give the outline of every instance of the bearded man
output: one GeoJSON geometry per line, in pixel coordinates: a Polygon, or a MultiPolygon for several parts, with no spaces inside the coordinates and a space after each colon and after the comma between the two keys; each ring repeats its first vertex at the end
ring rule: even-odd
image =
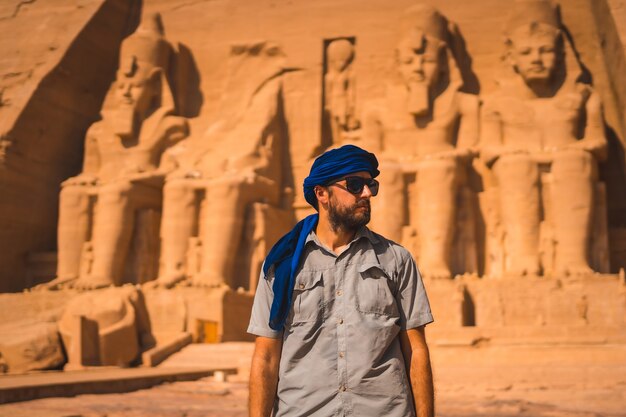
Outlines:
{"type": "Polygon", "coordinates": [[[255,298],[248,332],[257,336],[250,377],[250,416],[276,416],[329,415],[433,416],[433,386],[428,347],[425,339],[424,326],[433,320],[422,279],[409,252],[402,247],[367,228],[370,217],[370,199],[378,194],[378,162],[375,155],[351,144],[326,152],[316,159],[304,184],[304,197],[318,212],[301,221],[273,247],[265,261],[255,298]]]}

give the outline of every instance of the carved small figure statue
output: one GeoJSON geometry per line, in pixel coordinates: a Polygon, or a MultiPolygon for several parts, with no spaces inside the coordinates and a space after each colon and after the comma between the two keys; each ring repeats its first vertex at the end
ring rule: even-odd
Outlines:
{"type": "Polygon", "coordinates": [[[332,138],[332,144],[336,145],[341,143],[348,132],[355,130],[360,126],[356,116],[355,102],[356,84],[352,64],[354,57],[354,46],[348,39],[337,39],[328,44],[326,51],[327,71],[324,78],[325,88],[325,102],[324,106],[326,115],[329,119],[332,138]]]}
{"type": "Polygon", "coordinates": [[[176,116],[176,107],[170,82],[173,49],[165,39],[160,15],[154,14],[146,17],[136,32],[123,41],[120,54],[120,66],[101,113],[102,120],[91,125],[86,135],[83,173],[64,182],[60,196],[60,211],[58,231],[58,256],[57,279],[50,283],[49,288],[78,279],[73,285],[85,289],[121,284],[124,267],[132,236],[136,211],[146,207],[160,207],[163,176],[158,170],[163,151],[188,135],[187,119],[176,116]],[[91,268],[83,268],[89,275],[79,276],[83,247],[87,241],[91,241],[93,258],[91,268]]]}
{"type": "Polygon", "coordinates": [[[397,81],[388,86],[386,98],[383,103],[366,107],[364,122],[364,141],[369,150],[382,150],[385,175],[381,175],[381,194],[373,211],[373,229],[395,240],[402,241],[405,225],[417,232],[419,246],[418,257],[421,271],[429,278],[451,278],[451,250],[455,229],[457,193],[472,155],[471,148],[477,141],[478,101],[476,96],[462,92],[464,81],[459,65],[456,44],[460,35],[453,24],[432,7],[419,5],[406,11],[402,27],[401,38],[396,48],[397,81]],[[415,182],[409,185],[408,176],[414,176],[415,182]]]}
{"type": "Polygon", "coordinates": [[[220,115],[201,138],[181,143],[167,152],[167,161],[174,168],[166,179],[161,236],[162,245],[159,278],[154,284],[169,287],[186,278],[191,278],[191,284],[202,286],[233,286],[236,256],[242,245],[242,236],[247,212],[252,203],[263,202],[275,207],[290,205],[285,200],[285,169],[286,131],[282,117],[282,73],[284,69],[284,54],[277,45],[266,42],[232,46],[227,87],[221,101],[220,115]],[[195,236],[200,240],[199,270],[190,270],[187,259],[191,238],[195,236]]]}
{"type": "Polygon", "coordinates": [[[544,210],[550,209],[552,216],[553,238],[556,243],[553,267],[555,273],[565,275],[578,275],[592,273],[589,258],[589,244],[594,202],[594,187],[597,180],[597,162],[606,158],[606,146],[600,100],[590,85],[582,82],[582,69],[562,25],[557,7],[547,0],[517,0],[507,25],[506,36],[506,58],[510,75],[502,79],[498,88],[492,95],[485,97],[482,114],[481,157],[492,170],[499,189],[499,207],[504,236],[505,259],[503,269],[505,273],[515,275],[538,275],[546,271],[540,256],[540,224],[544,210]],[[550,174],[549,197],[540,195],[547,192],[542,185],[541,178],[546,173],[550,174]],[[550,208],[544,209],[543,202],[548,197],[550,208]]]}

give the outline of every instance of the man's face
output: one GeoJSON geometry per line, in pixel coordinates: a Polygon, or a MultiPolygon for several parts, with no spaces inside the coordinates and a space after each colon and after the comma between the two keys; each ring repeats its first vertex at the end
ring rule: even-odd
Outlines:
{"type": "MultiPolygon", "coordinates": [[[[334,230],[341,229],[348,231],[356,231],[370,222],[371,211],[370,198],[373,196],[367,185],[359,195],[351,193],[345,189],[345,180],[337,182],[337,186],[328,186],[329,200],[328,206],[329,220],[331,226],[334,230]]],[[[367,172],[357,172],[349,176],[358,176],[369,179],[372,176],[367,172]]]]}
{"type": "Polygon", "coordinates": [[[525,28],[521,28],[514,32],[511,37],[511,56],[514,67],[517,71],[527,83],[540,82],[544,82],[551,79],[559,63],[559,55],[557,50],[558,42],[557,34],[543,31],[540,33],[531,33],[525,28]]]}
{"type": "Polygon", "coordinates": [[[442,53],[440,46],[436,45],[434,41],[429,40],[421,34],[417,33],[413,33],[401,41],[397,48],[397,54],[399,71],[404,81],[408,85],[421,84],[430,87],[436,84],[440,77],[442,53]]]}

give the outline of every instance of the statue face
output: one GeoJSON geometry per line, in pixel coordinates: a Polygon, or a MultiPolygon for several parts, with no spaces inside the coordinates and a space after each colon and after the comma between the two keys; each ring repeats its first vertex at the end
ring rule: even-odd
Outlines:
{"type": "Polygon", "coordinates": [[[125,72],[118,73],[116,96],[117,102],[120,107],[130,109],[139,114],[143,114],[147,112],[151,104],[151,100],[155,93],[154,87],[150,81],[148,71],[138,69],[131,73],[125,72]]]}
{"type": "Polygon", "coordinates": [[[441,46],[421,35],[417,37],[413,36],[405,38],[399,45],[397,49],[398,67],[400,73],[404,81],[408,85],[421,84],[430,87],[436,84],[439,80],[443,56],[441,46]]]}
{"type": "Polygon", "coordinates": [[[510,55],[515,69],[527,83],[550,81],[560,62],[560,56],[558,48],[558,33],[546,31],[531,33],[525,28],[523,28],[514,32],[510,41],[510,55]]]}

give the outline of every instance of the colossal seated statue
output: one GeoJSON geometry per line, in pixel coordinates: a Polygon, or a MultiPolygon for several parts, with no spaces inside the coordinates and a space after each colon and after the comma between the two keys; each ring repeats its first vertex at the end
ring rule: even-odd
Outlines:
{"type": "Polygon", "coordinates": [[[220,114],[203,137],[180,143],[167,152],[167,161],[172,167],[164,188],[164,202],[161,235],[162,244],[159,277],[155,284],[168,287],[186,278],[195,285],[236,287],[235,273],[236,261],[244,243],[244,228],[254,203],[263,203],[273,207],[286,209],[290,207],[286,185],[287,134],[282,112],[282,86],[281,75],[284,70],[284,55],[279,47],[270,43],[260,43],[232,46],[229,63],[229,76],[220,107],[220,114]]]}
{"type": "Polygon", "coordinates": [[[562,25],[557,7],[547,0],[517,0],[507,25],[506,36],[506,61],[510,75],[503,77],[494,93],[484,98],[480,149],[481,157],[491,169],[498,189],[498,204],[501,227],[500,237],[491,242],[492,246],[503,247],[503,259],[489,270],[490,274],[530,275],[550,274],[565,275],[584,275],[592,272],[590,261],[595,200],[602,199],[602,188],[597,186],[597,163],[606,157],[606,145],[600,99],[589,84],[583,82],[581,66],[562,25]]]}
{"type": "Polygon", "coordinates": [[[450,278],[453,272],[465,272],[473,267],[471,260],[455,266],[452,259],[453,243],[457,236],[457,198],[462,192],[467,169],[472,156],[471,146],[477,141],[478,111],[478,98],[463,92],[464,80],[459,64],[461,51],[458,47],[460,34],[452,24],[434,8],[420,5],[406,11],[402,27],[401,38],[396,48],[397,79],[388,85],[385,99],[380,103],[369,105],[365,112],[364,123],[364,145],[369,149],[378,151],[382,154],[381,195],[374,202],[372,228],[393,240],[402,241],[418,259],[422,273],[429,278],[450,278]]]}
{"type": "Polygon", "coordinates": [[[73,284],[84,289],[121,284],[124,267],[133,232],[136,213],[142,209],[160,210],[163,176],[158,169],[162,153],[166,149],[187,136],[188,127],[185,119],[176,115],[176,106],[171,87],[173,48],[165,39],[160,15],[154,14],[145,18],[136,32],[122,42],[120,56],[120,66],[101,113],[102,119],[91,126],[86,135],[83,173],[64,182],[61,189],[58,234],[58,257],[57,278],[48,287],[79,279],[73,284]],[[85,249],[91,248],[92,254],[85,249]]]}

